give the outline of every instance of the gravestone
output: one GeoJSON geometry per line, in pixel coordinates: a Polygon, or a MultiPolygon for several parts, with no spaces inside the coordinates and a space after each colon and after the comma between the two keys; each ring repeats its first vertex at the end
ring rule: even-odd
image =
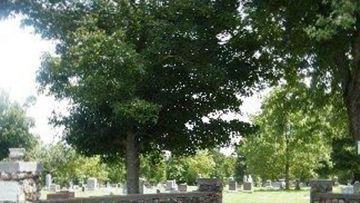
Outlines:
{"type": "Polygon", "coordinates": [[[139,194],[144,194],[145,180],[145,179],[140,178],[139,181],[139,194]]]}
{"type": "Polygon", "coordinates": [[[247,192],[251,192],[252,190],[252,183],[250,182],[244,182],[243,185],[243,191],[247,192]]]}
{"type": "Polygon", "coordinates": [[[250,174],[248,177],[248,178],[247,182],[253,183],[253,180],[250,174]]]}
{"type": "Polygon", "coordinates": [[[0,202],[21,202],[28,201],[33,202],[38,200],[40,196],[40,189],[39,176],[42,169],[41,165],[36,162],[28,162],[22,161],[25,154],[25,149],[21,148],[9,148],[9,161],[0,162],[0,202]]]}
{"type": "Polygon", "coordinates": [[[167,180],[166,183],[166,188],[164,188],[168,191],[177,191],[178,189],[178,187],[176,183],[176,180],[167,180]]]}
{"type": "Polygon", "coordinates": [[[357,181],[356,181],[353,186],[353,193],[358,194],[360,194],[360,183],[357,181]]]}
{"type": "Polygon", "coordinates": [[[47,174],[45,177],[45,187],[48,191],[49,190],[52,183],[52,178],[51,174],[47,174]]]}
{"type": "Polygon", "coordinates": [[[272,186],[272,181],[271,180],[267,180],[264,185],[264,187],[268,187],[271,188],[272,186]]]}
{"type": "Polygon", "coordinates": [[[346,185],[348,186],[343,186],[339,189],[341,189],[341,193],[344,194],[353,194],[354,192],[354,186],[350,185],[346,185]]]}
{"type": "Polygon", "coordinates": [[[187,184],[185,183],[183,184],[179,184],[178,187],[179,192],[187,192],[187,184]]]}
{"type": "Polygon", "coordinates": [[[311,185],[310,194],[310,202],[314,202],[316,194],[321,193],[331,193],[333,189],[333,184],[331,180],[327,180],[323,179],[324,180],[314,180],[310,181],[310,187],[311,185]]]}
{"type": "Polygon", "coordinates": [[[127,193],[127,184],[123,184],[125,185],[122,185],[122,194],[126,195],[127,193]]]}
{"type": "Polygon", "coordinates": [[[49,191],[52,192],[59,192],[60,190],[60,185],[55,184],[51,184],[49,188],[49,191]]]}
{"type": "Polygon", "coordinates": [[[248,178],[245,174],[243,177],[243,183],[248,182],[248,178]]]}
{"type": "Polygon", "coordinates": [[[280,189],[285,189],[286,185],[286,183],[285,179],[279,179],[280,187],[280,189]]]}
{"type": "Polygon", "coordinates": [[[232,191],[236,191],[237,189],[237,182],[232,178],[230,178],[229,181],[228,185],[229,183],[229,190],[232,191]]]}
{"type": "Polygon", "coordinates": [[[92,191],[94,191],[98,189],[98,183],[96,178],[88,178],[87,183],[87,190],[92,191]]]}

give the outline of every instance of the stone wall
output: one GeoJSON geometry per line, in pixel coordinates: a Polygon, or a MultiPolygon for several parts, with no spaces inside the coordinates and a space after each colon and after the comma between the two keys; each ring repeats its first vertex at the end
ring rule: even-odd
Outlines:
{"type": "MultiPolygon", "coordinates": [[[[20,187],[21,189],[20,194],[24,196],[24,200],[29,201],[35,201],[39,199],[40,197],[40,188],[39,175],[38,173],[28,172],[13,172],[11,173],[2,171],[1,173],[0,171],[0,181],[5,188],[7,184],[10,187],[20,187]],[[14,186],[13,182],[16,182],[18,186],[14,186]]],[[[6,196],[6,194],[3,195],[6,196]]],[[[12,188],[7,188],[10,189],[12,188]]]]}
{"type": "Polygon", "coordinates": [[[51,200],[39,201],[42,203],[99,203],[97,202],[106,203],[143,203],[192,203],[222,203],[222,189],[223,189],[221,181],[217,179],[198,179],[198,190],[194,192],[182,193],[170,193],[150,194],[128,195],[114,195],[97,197],[81,198],[59,199],[55,200],[51,200]]]}
{"type": "Polygon", "coordinates": [[[314,181],[311,181],[310,202],[311,203],[360,203],[360,194],[345,194],[333,193],[332,190],[333,185],[333,181],[329,180],[318,180],[314,181]]]}

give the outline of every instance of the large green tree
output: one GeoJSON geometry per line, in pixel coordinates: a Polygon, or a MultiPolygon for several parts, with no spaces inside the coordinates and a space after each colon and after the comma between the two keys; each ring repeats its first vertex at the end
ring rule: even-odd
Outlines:
{"type": "Polygon", "coordinates": [[[238,112],[241,102],[238,97],[250,92],[249,87],[259,78],[256,63],[254,40],[250,37],[243,37],[247,34],[240,25],[239,2],[235,0],[217,0],[213,1],[183,0],[174,1],[160,0],[75,1],[61,0],[7,0],[1,1],[0,15],[7,16],[13,13],[23,13],[24,23],[33,26],[44,38],[53,39],[57,42],[56,56],[45,55],[37,78],[41,89],[59,99],[67,99],[72,103],[69,115],[59,116],[53,121],[57,124],[65,126],[66,140],[80,152],[87,155],[99,154],[104,157],[125,156],[127,170],[128,193],[138,193],[139,161],[140,154],[155,149],[167,149],[175,154],[192,153],[199,149],[210,148],[219,145],[229,143],[231,131],[244,131],[248,126],[238,121],[223,121],[219,115],[231,111],[238,112]]]}
{"type": "MultiPolygon", "coordinates": [[[[259,51],[257,55],[264,58],[261,68],[265,71],[271,71],[276,78],[287,78],[295,73],[306,75],[311,79],[311,87],[315,90],[320,90],[327,95],[336,95],[342,98],[346,107],[347,111],[350,135],[356,140],[360,140],[360,43],[360,2],[357,0],[303,0],[299,1],[293,0],[241,0],[244,16],[244,21],[248,24],[249,32],[253,33],[259,43],[259,51]]],[[[326,97],[319,97],[324,101],[326,97]]]]}
{"type": "Polygon", "coordinates": [[[30,150],[37,142],[36,138],[31,132],[30,134],[30,129],[34,124],[33,120],[26,115],[26,109],[17,103],[13,102],[9,99],[9,95],[5,92],[0,90],[0,160],[8,157],[9,151],[8,149],[11,148],[21,147],[30,150]]]}
{"type": "Polygon", "coordinates": [[[262,112],[258,115],[254,117],[254,123],[259,126],[259,130],[254,135],[246,137],[243,141],[243,144],[239,146],[239,154],[245,156],[245,162],[249,173],[259,176],[265,179],[276,179],[285,178],[286,185],[286,189],[290,188],[289,183],[290,179],[303,180],[318,176],[315,172],[325,164],[330,162],[331,143],[332,139],[337,136],[337,128],[331,125],[333,120],[332,116],[335,110],[332,105],[326,105],[321,108],[314,108],[314,103],[311,99],[311,90],[304,83],[299,83],[296,86],[286,85],[276,89],[266,98],[262,106],[262,112]]]}

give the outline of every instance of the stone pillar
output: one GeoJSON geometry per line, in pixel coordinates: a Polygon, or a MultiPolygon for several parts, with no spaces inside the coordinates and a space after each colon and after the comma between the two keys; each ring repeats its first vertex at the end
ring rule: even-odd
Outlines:
{"type": "Polygon", "coordinates": [[[50,190],[50,186],[52,185],[52,178],[51,174],[47,174],[45,177],[45,188],[48,190],[50,190]]]}
{"type": "Polygon", "coordinates": [[[25,150],[22,148],[10,148],[9,151],[9,161],[0,162],[0,202],[35,202],[39,199],[40,195],[40,183],[39,178],[42,166],[36,162],[27,162],[21,161],[24,156],[25,150]]]}
{"type": "Polygon", "coordinates": [[[321,193],[328,193],[332,192],[333,187],[332,189],[333,184],[332,180],[314,180],[310,181],[311,190],[310,191],[310,203],[314,203],[316,199],[315,200],[316,194],[321,193]]]}
{"type": "Polygon", "coordinates": [[[356,181],[353,186],[353,193],[356,194],[360,194],[360,183],[357,181],[356,181]]]}
{"type": "Polygon", "coordinates": [[[222,203],[222,197],[223,185],[221,180],[219,179],[211,179],[199,178],[198,180],[197,178],[198,191],[201,192],[205,192],[209,193],[209,201],[205,201],[203,202],[222,203]]]}

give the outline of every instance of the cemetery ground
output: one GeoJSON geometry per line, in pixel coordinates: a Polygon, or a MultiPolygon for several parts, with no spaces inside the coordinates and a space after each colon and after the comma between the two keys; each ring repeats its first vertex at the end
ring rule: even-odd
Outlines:
{"type": "MultiPolygon", "coordinates": [[[[223,203],[233,203],[237,202],[256,203],[309,203],[309,198],[310,192],[308,186],[299,191],[293,191],[295,190],[287,191],[268,191],[257,188],[251,193],[239,191],[235,192],[229,192],[226,186],[223,192],[223,203]]],[[[109,190],[105,189],[101,189],[94,191],[87,191],[83,192],[79,190],[75,192],[75,196],[79,197],[100,196],[109,194],[109,190]]],[[[121,189],[117,189],[112,191],[114,195],[118,195],[122,193],[121,189]]],[[[47,191],[42,191],[41,195],[41,199],[46,199],[47,191]]],[[[194,190],[198,187],[194,186],[189,186],[189,191],[194,190]]],[[[147,191],[150,192],[156,192],[154,191],[147,191]]]]}

